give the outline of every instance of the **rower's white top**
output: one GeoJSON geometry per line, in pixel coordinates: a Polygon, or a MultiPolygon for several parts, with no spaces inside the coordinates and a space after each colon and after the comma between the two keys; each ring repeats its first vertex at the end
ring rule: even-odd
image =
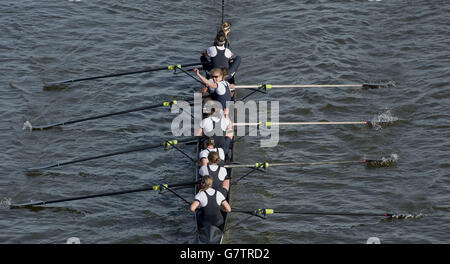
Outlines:
{"type": "Polygon", "coordinates": [[[225,117],[222,110],[220,114],[221,118],[220,119],[216,117],[209,117],[202,120],[200,124],[200,128],[202,128],[205,133],[208,133],[214,130],[214,124],[220,124],[222,131],[226,131],[229,124],[230,124],[230,120],[225,117]]]}
{"type": "MultiPolygon", "coordinates": [[[[218,173],[219,180],[224,181],[226,176],[227,176],[227,171],[224,167],[220,167],[219,175],[218,173]]],[[[201,166],[199,170],[199,174],[202,176],[207,175],[209,175],[209,172],[207,166],[201,166]]],[[[218,165],[209,165],[211,170],[215,172],[219,167],[218,165]]]]}
{"type": "Polygon", "coordinates": [[[225,52],[224,54],[226,58],[231,58],[233,54],[232,53],[230,49],[226,48],[223,46],[212,46],[208,48],[207,49],[206,51],[208,56],[213,57],[217,56],[217,52],[216,48],[220,50],[225,50],[225,52]]]}
{"type": "MultiPolygon", "coordinates": [[[[220,81],[216,83],[219,86],[215,89],[214,89],[210,87],[208,89],[210,94],[215,93],[217,93],[219,95],[224,95],[226,92],[226,88],[227,86],[230,87],[230,84],[226,81],[220,81]]],[[[214,83],[214,81],[213,79],[209,79],[209,81],[214,83]]]]}
{"type": "Polygon", "coordinates": [[[208,148],[210,149],[205,149],[200,152],[199,157],[200,161],[202,158],[206,158],[208,163],[209,163],[208,158],[209,153],[212,152],[218,152],[219,154],[220,159],[224,161],[225,160],[225,156],[224,151],[222,148],[208,148]]]}
{"type": "MultiPolygon", "coordinates": [[[[202,191],[198,193],[195,197],[195,200],[198,200],[200,204],[200,207],[206,207],[208,203],[208,199],[205,192],[207,192],[210,196],[214,194],[215,190],[216,189],[210,188],[205,191],[202,191]]],[[[217,191],[216,199],[217,205],[221,205],[225,198],[221,192],[217,191]]]]}

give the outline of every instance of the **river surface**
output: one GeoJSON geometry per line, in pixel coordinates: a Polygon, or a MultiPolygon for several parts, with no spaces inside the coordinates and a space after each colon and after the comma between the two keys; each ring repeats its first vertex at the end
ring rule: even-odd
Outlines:
{"type": "MultiPolygon", "coordinates": [[[[225,1],[225,19],[232,24],[231,49],[243,59],[235,80],[239,84],[351,84],[395,82],[395,86],[376,89],[340,88],[272,89],[267,94],[257,93],[245,100],[279,101],[280,121],[345,121],[390,120],[392,125],[381,128],[371,128],[363,125],[281,126],[278,146],[268,148],[260,148],[261,137],[247,137],[235,144],[235,160],[243,164],[252,164],[258,161],[283,162],[323,162],[389,158],[397,161],[390,167],[366,168],[363,163],[269,167],[266,173],[254,172],[232,187],[231,207],[248,209],[267,208],[296,212],[391,213],[421,215],[417,218],[387,220],[378,216],[350,216],[273,214],[264,219],[237,213],[231,215],[225,243],[365,243],[369,237],[378,237],[382,243],[450,243],[449,187],[450,149],[450,2],[442,0],[340,1],[241,1],[225,1]]],[[[74,124],[42,131],[22,130],[24,120],[39,125],[103,114],[159,103],[174,98],[190,98],[201,86],[188,75],[162,71],[74,83],[45,89],[43,84],[55,81],[178,64],[198,62],[201,50],[211,45],[222,19],[221,1],[105,1],[91,0],[69,1],[6,1],[0,5],[1,38],[0,43],[0,199],[0,243],[40,244],[45,243],[65,243],[68,237],[79,237],[82,243],[194,243],[196,228],[193,215],[182,200],[170,193],[143,192],[51,204],[33,209],[9,209],[8,205],[40,200],[44,201],[138,188],[155,184],[184,182],[193,180],[193,165],[189,159],[175,150],[153,149],[93,160],[30,173],[27,168],[49,163],[99,155],[146,144],[160,143],[171,138],[171,123],[176,115],[164,107],[74,124]]],[[[193,200],[194,188],[185,188],[176,192],[188,200],[193,200]]],[[[235,169],[233,180],[244,174],[249,169],[235,169]]],[[[182,147],[189,154],[194,153],[194,146],[182,147]]],[[[239,90],[240,98],[250,91],[239,90]]]]}

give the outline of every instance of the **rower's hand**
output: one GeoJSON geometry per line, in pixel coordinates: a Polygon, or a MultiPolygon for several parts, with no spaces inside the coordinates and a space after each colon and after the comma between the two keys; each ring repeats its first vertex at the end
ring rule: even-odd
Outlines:
{"type": "Polygon", "coordinates": [[[198,75],[199,75],[199,69],[195,68],[194,69],[194,73],[198,75]]]}

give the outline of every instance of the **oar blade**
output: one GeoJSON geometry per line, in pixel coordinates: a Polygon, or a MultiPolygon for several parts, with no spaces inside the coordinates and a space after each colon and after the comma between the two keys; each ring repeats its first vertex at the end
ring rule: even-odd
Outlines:
{"type": "Polygon", "coordinates": [[[374,168],[389,167],[393,166],[397,163],[396,162],[395,160],[364,160],[364,162],[367,168],[374,168]]]}
{"type": "Polygon", "coordinates": [[[362,86],[363,89],[369,89],[386,88],[391,88],[396,86],[395,82],[393,81],[388,81],[390,82],[382,83],[363,83],[362,86]]]}
{"type": "Polygon", "coordinates": [[[363,161],[367,168],[374,168],[389,167],[394,166],[397,164],[398,158],[399,158],[397,154],[391,154],[388,158],[383,157],[380,159],[367,159],[363,160],[363,161]]]}
{"type": "Polygon", "coordinates": [[[24,130],[31,130],[29,131],[38,130],[46,130],[55,127],[63,125],[65,123],[58,122],[60,123],[55,123],[43,125],[36,126],[32,125],[29,121],[25,121],[22,128],[24,130]]]}
{"type": "Polygon", "coordinates": [[[68,81],[56,82],[48,83],[44,84],[43,89],[45,91],[56,91],[63,90],[69,88],[69,86],[70,80],[66,80],[68,81]]]}
{"type": "Polygon", "coordinates": [[[11,204],[9,205],[9,209],[28,208],[32,208],[34,206],[40,205],[44,205],[45,203],[45,201],[35,201],[37,202],[33,202],[18,204],[11,204]]]}
{"type": "Polygon", "coordinates": [[[47,164],[46,164],[39,166],[28,168],[27,169],[28,172],[33,172],[45,169],[56,167],[60,166],[60,163],[49,163],[47,164]]]}
{"type": "Polygon", "coordinates": [[[394,120],[392,121],[367,121],[366,124],[367,124],[369,128],[373,128],[378,129],[385,128],[390,126],[393,125],[394,120]]]}
{"type": "Polygon", "coordinates": [[[386,214],[388,220],[395,219],[415,219],[422,218],[424,215],[421,213],[417,214],[386,214]]]}

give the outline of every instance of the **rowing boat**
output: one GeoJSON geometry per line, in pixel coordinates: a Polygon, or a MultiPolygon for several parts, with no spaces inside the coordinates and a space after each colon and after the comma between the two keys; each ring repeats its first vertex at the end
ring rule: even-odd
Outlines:
{"type": "MultiPolygon", "coordinates": [[[[199,216],[200,212],[198,211],[196,212],[197,234],[197,242],[201,244],[222,244],[226,229],[228,217],[228,213],[222,211],[222,215],[224,219],[224,221],[222,225],[218,227],[212,226],[203,227],[199,221],[200,217],[199,216]]],[[[233,161],[234,147],[234,137],[233,137],[228,154],[226,155],[225,160],[226,163],[230,163],[233,161]]],[[[200,136],[197,143],[197,150],[196,154],[197,160],[201,151],[202,151],[203,145],[202,143],[205,138],[200,136]]],[[[201,176],[199,173],[199,171],[201,164],[198,162],[195,167],[194,176],[196,182],[201,180],[201,176]]],[[[227,195],[226,199],[230,204],[231,183],[227,195]]],[[[231,175],[233,168],[226,168],[228,176],[232,176],[231,175]]],[[[195,191],[195,196],[199,190],[198,186],[196,186],[195,191]]],[[[231,100],[235,102],[236,92],[231,100]]],[[[230,109],[230,112],[235,110],[234,109],[230,109]]],[[[220,145],[215,147],[221,147],[220,145]]]]}

